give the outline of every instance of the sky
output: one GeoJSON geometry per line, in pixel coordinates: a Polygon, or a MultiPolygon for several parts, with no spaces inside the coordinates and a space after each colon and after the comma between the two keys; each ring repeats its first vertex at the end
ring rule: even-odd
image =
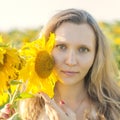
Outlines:
{"type": "Polygon", "coordinates": [[[66,9],[69,8],[76,8],[83,9],[87,11],[98,21],[106,21],[110,22],[113,21],[120,20],[120,0],[0,0],[0,31],[7,31],[13,29],[21,29],[34,28],[38,28],[42,25],[43,25],[48,21],[50,17],[60,10],[66,9]]]}

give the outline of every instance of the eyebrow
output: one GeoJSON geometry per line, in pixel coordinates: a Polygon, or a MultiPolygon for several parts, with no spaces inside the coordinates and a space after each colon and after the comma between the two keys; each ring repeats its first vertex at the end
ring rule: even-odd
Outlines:
{"type": "MultiPolygon", "coordinates": [[[[77,45],[77,47],[86,47],[91,49],[93,47],[91,45],[87,44],[87,45],[82,43],[82,44],[77,45]]],[[[61,41],[57,40],[55,44],[55,45],[60,44],[69,44],[65,41],[63,41],[59,40],[61,41]]]]}
{"type": "MultiPolygon", "coordinates": [[[[63,34],[63,36],[61,35],[59,36],[58,34],[55,39],[56,39],[56,44],[58,42],[60,44],[68,44],[66,41],[66,40],[64,36],[63,34]]],[[[77,46],[82,46],[91,47],[89,48],[93,47],[89,44],[86,44],[88,45],[81,43],[83,44],[81,44],[77,46]]]]}

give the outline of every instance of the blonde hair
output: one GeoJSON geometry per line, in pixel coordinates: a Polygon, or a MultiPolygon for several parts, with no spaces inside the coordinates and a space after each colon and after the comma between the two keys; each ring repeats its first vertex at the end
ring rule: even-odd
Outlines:
{"type": "Polygon", "coordinates": [[[111,52],[109,44],[105,36],[101,30],[99,26],[92,16],[87,12],[83,10],[75,9],[68,9],[60,12],[51,18],[51,19],[48,23],[43,30],[43,32],[48,39],[50,32],[55,32],[56,29],[63,23],[68,22],[76,24],[80,24],[85,23],[89,24],[93,29],[96,37],[96,54],[95,59],[93,65],[90,69],[88,73],[85,78],[85,86],[87,90],[89,96],[94,103],[99,113],[104,115],[105,116],[107,120],[116,120],[120,118],[120,89],[116,83],[116,80],[115,80],[118,75],[118,70],[115,62],[112,55],[111,56],[111,52]]]}
{"type": "Polygon", "coordinates": [[[44,35],[45,35],[47,39],[52,31],[54,33],[59,26],[63,23],[68,22],[76,24],[81,24],[86,23],[90,25],[93,29],[96,37],[96,53],[95,57],[94,62],[88,73],[85,77],[85,85],[88,95],[95,105],[98,112],[99,113],[105,116],[106,120],[116,120],[120,119],[120,89],[117,85],[115,80],[118,72],[117,68],[113,60],[113,56],[111,54],[109,45],[105,36],[102,32],[96,21],[94,19],[89,13],[83,10],[75,9],[67,9],[59,12],[51,18],[42,31],[44,35]]]}
{"type": "Polygon", "coordinates": [[[21,119],[24,120],[38,120],[38,119],[40,115],[40,113],[42,113],[43,108],[45,104],[43,99],[39,97],[35,96],[37,97],[29,98],[25,99],[20,101],[18,105],[19,107],[18,108],[18,112],[20,116],[21,119]]]}

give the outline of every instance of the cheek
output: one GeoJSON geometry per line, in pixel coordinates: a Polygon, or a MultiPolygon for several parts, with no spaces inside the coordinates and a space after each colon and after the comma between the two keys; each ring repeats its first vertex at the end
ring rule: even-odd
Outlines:
{"type": "Polygon", "coordinates": [[[64,57],[64,55],[59,53],[59,52],[54,51],[53,50],[52,55],[55,61],[55,64],[58,64],[63,61],[64,57]]]}
{"type": "Polygon", "coordinates": [[[89,70],[92,65],[94,60],[94,56],[90,56],[85,58],[83,57],[81,57],[79,61],[80,61],[80,63],[81,67],[87,70],[89,70]]]}
{"type": "Polygon", "coordinates": [[[88,59],[84,59],[82,63],[88,65],[94,64],[93,63],[94,57],[93,59],[89,58],[88,59]]]}
{"type": "Polygon", "coordinates": [[[63,60],[63,57],[62,57],[58,55],[54,56],[55,65],[58,66],[56,65],[62,64],[63,60]]]}
{"type": "Polygon", "coordinates": [[[52,56],[53,56],[55,62],[55,66],[58,64],[60,64],[61,60],[62,57],[58,54],[54,52],[53,54],[52,52],[52,56]]]}

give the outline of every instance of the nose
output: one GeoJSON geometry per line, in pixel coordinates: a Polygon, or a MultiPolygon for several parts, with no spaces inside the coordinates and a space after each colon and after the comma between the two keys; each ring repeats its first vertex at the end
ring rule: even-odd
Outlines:
{"type": "Polygon", "coordinates": [[[70,49],[66,56],[65,63],[70,66],[73,66],[77,64],[77,57],[75,51],[71,50],[70,49]]]}

